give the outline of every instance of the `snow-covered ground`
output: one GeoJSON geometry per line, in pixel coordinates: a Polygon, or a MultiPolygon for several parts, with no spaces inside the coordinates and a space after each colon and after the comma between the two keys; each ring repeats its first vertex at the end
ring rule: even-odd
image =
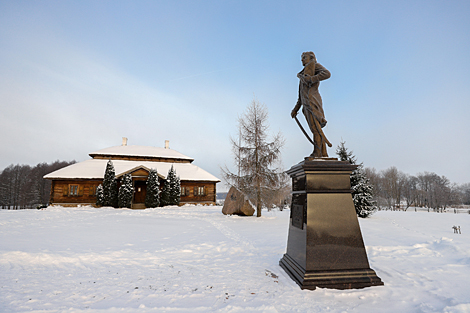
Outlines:
{"type": "Polygon", "coordinates": [[[88,207],[74,208],[50,207],[44,210],[0,211],[0,312],[207,312],[470,312],[470,214],[381,211],[360,222],[371,266],[384,281],[385,286],[353,290],[318,289],[314,291],[301,290],[277,264],[285,252],[290,211],[263,212],[262,218],[229,216],[221,215],[221,207],[186,206],[151,209],[139,211],[106,208],[96,209],[88,207]],[[453,225],[461,227],[462,234],[453,234],[453,225]]]}

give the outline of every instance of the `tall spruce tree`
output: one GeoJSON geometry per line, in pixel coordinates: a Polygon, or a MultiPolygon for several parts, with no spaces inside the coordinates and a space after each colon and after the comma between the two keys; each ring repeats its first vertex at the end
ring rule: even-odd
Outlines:
{"type": "Polygon", "coordinates": [[[96,193],[96,205],[99,207],[104,206],[105,201],[104,198],[104,193],[102,184],[101,184],[97,186],[96,193]]]}
{"type": "Polygon", "coordinates": [[[107,165],[103,182],[103,189],[104,201],[103,206],[107,206],[116,207],[118,206],[118,198],[117,181],[115,175],[115,170],[113,164],[110,159],[107,164],[107,165]]]}
{"type": "Polygon", "coordinates": [[[158,178],[158,173],[156,169],[151,169],[147,180],[147,187],[146,192],[145,205],[147,208],[151,208],[158,207],[160,204],[160,187],[159,189],[160,184],[158,178]]]}
{"type": "MultiPolygon", "coordinates": [[[[363,170],[363,164],[359,163],[357,169],[351,173],[350,178],[351,187],[353,191],[352,194],[353,200],[358,217],[365,218],[372,214],[377,208],[376,203],[373,198],[373,189],[372,185],[363,170]]],[[[351,151],[349,151],[345,146],[345,142],[341,142],[337,148],[336,153],[339,157],[341,161],[347,161],[352,164],[356,165],[356,158],[351,151]]]]}
{"type": "Polygon", "coordinates": [[[172,165],[165,180],[161,196],[161,202],[163,206],[172,205],[178,205],[180,201],[180,196],[181,190],[179,177],[177,177],[176,172],[172,165]]]}
{"type": "Polygon", "coordinates": [[[127,173],[122,177],[121,181],[121,185],[119,189],[118,198],[118,206],[121,208],[130,208],[132,203],[132,199],[134,194],[134,189],[131,174],[127,173]]]}

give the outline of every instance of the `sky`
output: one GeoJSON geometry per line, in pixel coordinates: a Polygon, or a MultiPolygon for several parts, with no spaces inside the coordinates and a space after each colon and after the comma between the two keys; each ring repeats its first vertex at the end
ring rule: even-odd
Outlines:
{"type": "Polygon", "coordinates": [[[298,98],[298,73],[302,68],[300,57],[303,51],[314,51],[319,62],[333,74],[319,85],[328,124],[323,130],[333,146],[327,152],[335,157],[335,148],[342,140],[366,167],[383,170],[393,166],[411,175],[426,171],[443,175],[458,184],[470,182],[470,34],[470,1],[188,1],[0,1],[0,170],[11,164],[34,164],[59,160],[85,161],[93,151],[122,144],[122,137],[127,137],[130,145],[162,146],[169,139],[171,148],[194,158],[194,164],[221,178],[220,166],[234,167],[229,137],[237,137],[237,120],[254,99],[268,107],[270,134],[282,133],[285,140],[281,163],[286,170],[312,153],[312,147],[289,115],[298,98]]]}

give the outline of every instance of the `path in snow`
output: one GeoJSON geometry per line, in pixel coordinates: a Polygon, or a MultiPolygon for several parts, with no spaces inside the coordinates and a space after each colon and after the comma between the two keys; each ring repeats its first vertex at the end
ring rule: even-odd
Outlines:
{"type": "Polygon", "coordinates": [[[346,291],[325,289],[302,291],[277,264],[286,248],[289,211],[263,212],[263,218],[227,216],[220,214],[221,207],[186,206],[141,210],[143,211],[83,208],[48,208],[43,211],[0,211],[0,312],[40,311],[45,312],[67,311],[108,312],[317,312],[434,312],[438,311],[463,312],[470,310],[470,288],[467,281],[470,276],[470,236],[465,232],[470,230],[470,215],[404,212],[377,212],[372,218],[360,221],[371,266],[385,282],[385,286],[346,291]],[[463,235],[453,234],[452,225],[461,225],[463,235]]]}

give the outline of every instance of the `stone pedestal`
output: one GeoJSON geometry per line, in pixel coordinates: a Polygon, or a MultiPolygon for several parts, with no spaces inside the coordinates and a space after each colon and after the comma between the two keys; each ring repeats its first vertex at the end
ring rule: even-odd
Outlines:
{"type": "Polygon", "coordinates": [[[333,158],[323,159],[307,159],[292,167],[287,173],[291,176],[293,185],[291,212],[287,248],[287,252],[280,261],[280,265],[301,288],[313,290],[318,286],[324,288],[345,289],[362,288],[372,286],[383,285],[382,281],[370,267],[364,245],[360,228],[351,195],[350,180],[350,174],[357,166],[333,158]]]}

